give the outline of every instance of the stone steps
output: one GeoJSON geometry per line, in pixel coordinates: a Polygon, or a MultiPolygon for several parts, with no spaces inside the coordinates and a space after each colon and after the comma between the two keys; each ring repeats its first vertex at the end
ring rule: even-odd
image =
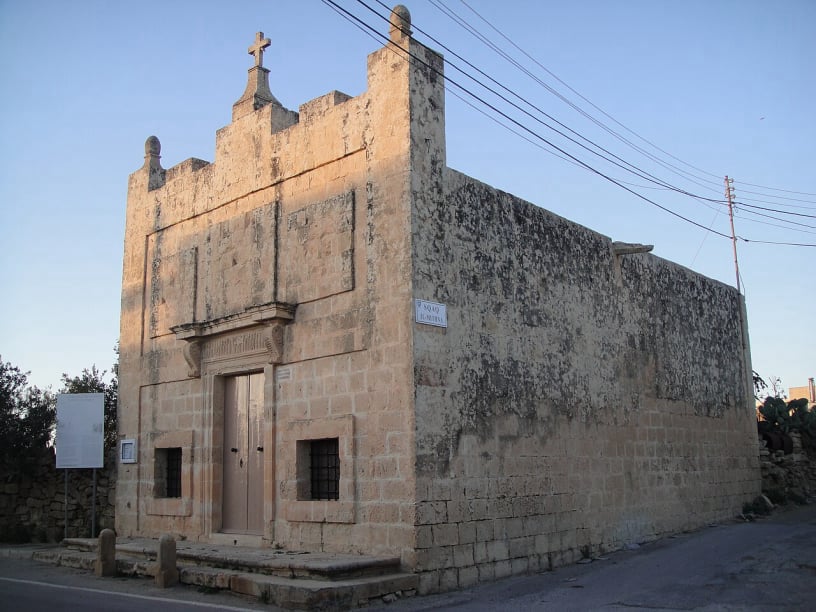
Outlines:
{"type": "MultiPolygon", "coordinates": [[[[417,574],[401,572],[399,559],[318,553],[294,553],[261,548],[211,546],[179,542],[176,547],[180,583],[202,587],[226,590],[285,608],[311,610],[343,610],[376,603],[388,602],[415,594],[418,584],[417,574]]],[[[155,577],[158,543],[153,540],[117,541],[116,551],[117,571],[118,575],[155,577]]],[[[96,558],[96,539],[68,539],[63,542],[63,547],[35,551],[32,556],[35,560],[92,571],[96,558]]]]}

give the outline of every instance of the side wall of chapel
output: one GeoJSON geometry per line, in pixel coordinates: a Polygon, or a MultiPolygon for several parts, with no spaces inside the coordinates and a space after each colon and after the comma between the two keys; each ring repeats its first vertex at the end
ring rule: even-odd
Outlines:
{"type": "Polygon", "coordinates": [[[416,203],[422,223],[414,232],[415,295],[447,306],[448,328],[414,327],[417,466],[417,564],[423,593],[450,589],[515,574],[546,569],[735,515],[760,489],[748,346],[742,298],[736,290],[648,253],[617,254],[610,239],[452,170],[445,171],[443,197],[416,203]]]}

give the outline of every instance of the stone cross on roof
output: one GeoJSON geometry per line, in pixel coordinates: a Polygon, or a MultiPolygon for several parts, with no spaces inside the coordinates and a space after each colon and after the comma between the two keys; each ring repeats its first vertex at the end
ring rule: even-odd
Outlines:
{"type": "Polygon", "coordinates": [[[263,50],[271,45],[271,41],[264,37],[264,33],[260,31],[256,33],[254,42],[248,49],[248,53],[254,56],[254,65],[248,69],[247,86],[242,96],[233,106],[233,121],[257,110],[271,103],[283,108],[270,91],[268,79],[270,70],[263,67],[263,50]]]}
{"type": "Polygon", "coordinates": [[[263,50],[271,45],[270,39],[264,37],[264,32],[256,32],[255,41],[248,49],[248,54],[255,56],[255,67],[263,67],[263,50]]]}

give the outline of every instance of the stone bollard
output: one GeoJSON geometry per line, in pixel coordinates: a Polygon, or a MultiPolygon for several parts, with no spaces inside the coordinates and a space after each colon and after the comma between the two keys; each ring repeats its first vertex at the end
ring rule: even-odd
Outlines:
{"type": "Polygon", "coordinates": [[[95,575],[102,577],[116,577],[116,566],[115,551],[116,539],[115,532],[110,529],[103,529],[98,538],[97,557],[95,564],[95,575]]]}
{"type": "Polygon", "coordinates": [[[159,588],[165,588],[173,586],[177,584],[179,579],[179,574],[176,565],[176,543],[172,536],[165,534],[160,537],[155,578],[156,584],[159,588]]]}

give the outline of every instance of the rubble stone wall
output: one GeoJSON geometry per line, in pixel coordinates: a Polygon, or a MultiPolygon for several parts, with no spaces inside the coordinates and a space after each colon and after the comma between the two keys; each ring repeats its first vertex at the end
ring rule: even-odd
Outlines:
{"type": "MultiPolygon", "coordinates": [[[[26,473],[3,466],[0,470],[4,475],[0,481],[0,541],[14,542],[35,541],[51,542],[60,540],[64,537],[65,517],[65,470],[56,469],[54,448],[42,449],[38,456],[33,456],[28,464],[32,469],[26,473]]],[[[68,511],[68,537],[91,537],[93,485],[93,469],[73,469],[68,471],[67,507],[68,511]]],[[[114,527],[116,472],[114,455],[106,457],[106,467],[97,470],[96,487],[96,531],[114,527]]]]}
{"type": "Polygon", "coordinates": [[[798,502],[816,500],[816,456],[803,449],[800,433],[790,433],[793,444],[793,452],[787,454],[782,450],[771,451],[767,447],[767,442],[760,437],[760,465],[762,477],[762,489],[764,493],[778,501],[791,501],[798,502]]]}

